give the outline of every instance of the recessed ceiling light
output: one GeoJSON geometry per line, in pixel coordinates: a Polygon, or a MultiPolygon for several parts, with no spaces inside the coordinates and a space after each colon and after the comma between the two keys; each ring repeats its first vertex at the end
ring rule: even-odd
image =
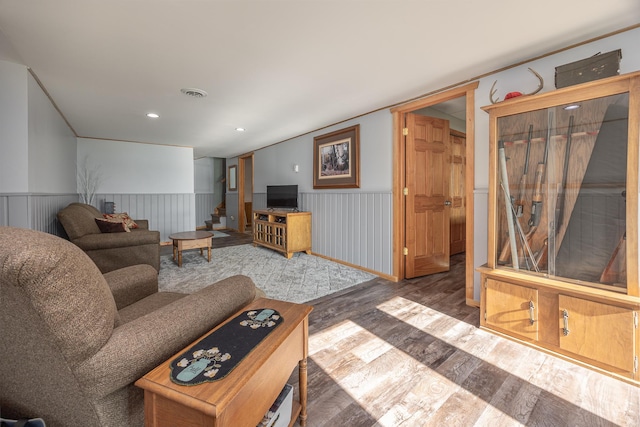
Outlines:
{"type": "Polygon", "coordinates": [[[208,96],[207,92],[203,90],[195,88],[184,88],[180,91],[184,94],[191,97],[198,98],[203,98],[208,96]]]}
{"type": "Polygon", "coordinates": [[[159,118],[159,115],[155,113],[147,113],[146,116],[150,118],[159,118]]]}
{"type": "Polygon", "coordinates": [[[244,132],[245,130],[245,128],[239,127],[238,126],[235,130],[239,132],[244,132]]]}

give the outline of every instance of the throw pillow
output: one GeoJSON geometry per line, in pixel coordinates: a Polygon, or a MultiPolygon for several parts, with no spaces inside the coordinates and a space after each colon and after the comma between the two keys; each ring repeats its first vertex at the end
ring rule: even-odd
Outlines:
{"type": "Polygon", "coordinates": [[[103,214],[104,218],[108,219],[112,219],[121,221],[130,229],[132,229],[139,228],[135,221],[129,217],[128,213],[124,212],[125,213],[103,214]]]}
{"type": "Polygon", "coordinates": [[[102,233],[126,232],[130,232],[127,226],[121,221],[113,220],[109,219],[95,218],[95,221],[99,228],[102,233]]]}

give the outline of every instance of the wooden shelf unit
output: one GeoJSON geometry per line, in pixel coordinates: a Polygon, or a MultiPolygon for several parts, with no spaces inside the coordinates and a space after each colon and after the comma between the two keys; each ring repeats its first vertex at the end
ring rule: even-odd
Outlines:
{"type": "Polygon", "coordinates": [[[257,210],[253,212],[253,244],[263,246],[283,253],[287,258],[291,258],[295,252],[302,252],[311,253],[311,212],[293,212],[283,211],[257,210]]]}
{"type": "Polygon", "coordinates": [[[640,353],[640,287],[638,275],[638,145],[640,138],[640,71],[569,87],[533,96],[526,96],[484,107],[490,116],[490,166],[487,264],[478,269],[481,275],[481,327],[636,385],[640,385],[639,361],[640,353]],[[542,185],[537,184],[536,170],[542,164],[542,185]],[[534,227],[532,211],[538,215],[539,224],[534,227]],[[528,175],[524,166],[529,151],[528,175]],[[574,110],[563,108],[574,104],[580,106],[574,110]],[[549,154],[545,165],[543,152],[549,154]]]}

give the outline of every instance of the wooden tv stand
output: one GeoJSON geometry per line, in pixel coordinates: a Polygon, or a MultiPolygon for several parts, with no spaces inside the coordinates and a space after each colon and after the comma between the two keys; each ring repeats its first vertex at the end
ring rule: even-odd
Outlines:
{"type": "Polygon", "coordinates": [[[281,252],[288,258],[292,257],[293,253],[303,251],[310,255],[311,251],[311,212],[293,212],[272,210],[257,210],[253,212],[253,245],[260,245],[281,252]]]}

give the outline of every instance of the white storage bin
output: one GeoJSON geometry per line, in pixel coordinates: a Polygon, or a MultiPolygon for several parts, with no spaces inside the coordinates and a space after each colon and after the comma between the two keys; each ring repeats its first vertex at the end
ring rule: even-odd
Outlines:
{"type": "Polygon", "coordinates": [[[287,383],[271,407],[257,427],[288,427],[291,418],[293,393],[293,387],[287,383]]]}

